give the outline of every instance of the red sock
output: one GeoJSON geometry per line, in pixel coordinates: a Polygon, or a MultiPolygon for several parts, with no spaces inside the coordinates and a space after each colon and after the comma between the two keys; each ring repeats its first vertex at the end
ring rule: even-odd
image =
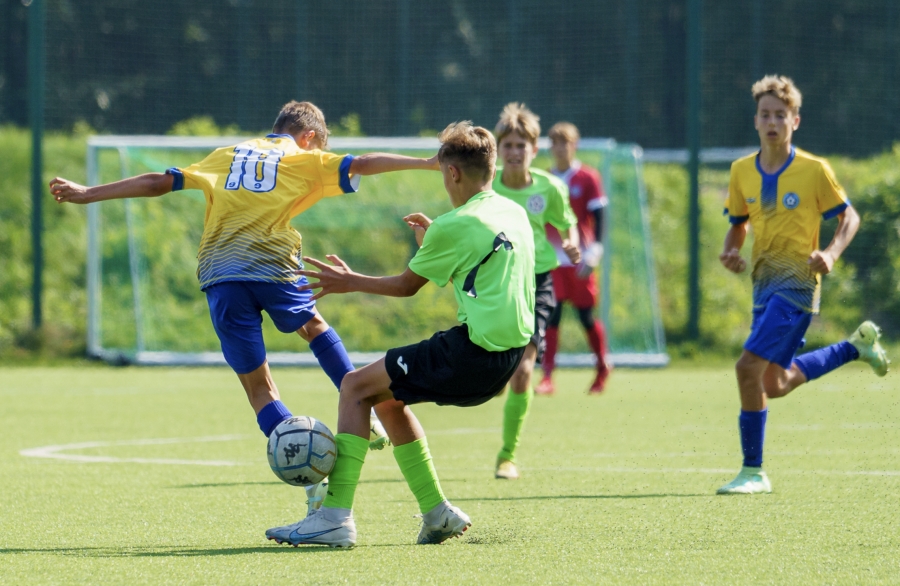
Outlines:
{"type": "Polygon", "coordinates": [[[558,347],[558,327],[547,327],[545,335],[545,343],[546,345],[541,364],[545,379],[550,377],[555,366],[555,357],[558,347]]]}
{"type": "Polygon", "coordinates": [[[597,359],[597,367],[599,371],[606,366],[607,346],[607,340],[604,326],[601,320],[595,319],[593,327],[586,332],[589,343],[597,359]]]}

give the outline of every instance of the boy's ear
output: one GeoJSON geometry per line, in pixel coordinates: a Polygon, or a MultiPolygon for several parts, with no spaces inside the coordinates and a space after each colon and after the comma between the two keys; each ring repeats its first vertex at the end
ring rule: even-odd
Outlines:
{"type": "Polygon", "coordinates": [[[793,130],[796,131],[799,127],[801,119],[799,114],[796,114],[794,118],[793,126],[793,130]]]}

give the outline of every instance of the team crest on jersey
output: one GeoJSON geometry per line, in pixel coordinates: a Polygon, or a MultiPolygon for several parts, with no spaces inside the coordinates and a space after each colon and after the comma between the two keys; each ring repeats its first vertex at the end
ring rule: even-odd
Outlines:
{"type": "Polygon", "coordinates": [[[577,186],[572,186],[570,189],[570,194],[571,196],[576,198],[581,196],[582,192],[582,190],[581,186],[575,185],[577,186]]]}
{"type": "Polygon", "coordinates": [[[756,198],[747,198],[746,201],[747,204],[752,204],[756,202],[756,198]]]}
{"type": "Polygon", "coordinates": [[[791,210],[797,208],[800,202],[800,199],[798,194],[794,192],[787,192],[784,196],[782,201],[783,205],[786,209],[791,210]]]}
{"type": "Polygon", "coordinates": [[[531,213],[535,214],[539,214],[543,212],[546,208],[546,200],[543,195],[536,194],[531,196],[527,199],[526,206],[527,210],[531,213]]]}

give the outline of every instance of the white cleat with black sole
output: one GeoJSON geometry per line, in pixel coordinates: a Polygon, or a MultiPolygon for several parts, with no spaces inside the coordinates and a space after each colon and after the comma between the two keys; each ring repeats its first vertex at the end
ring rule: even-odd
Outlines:
{"type": "Polygon", "coordinates": [[[422,515],[422,526],[417,539],[417,544],[440,544],[448,539],[461,536],[471,525],[471,519],[458,508],[452,505],[448,501],[444,501],[426,514],[422,515]]]}

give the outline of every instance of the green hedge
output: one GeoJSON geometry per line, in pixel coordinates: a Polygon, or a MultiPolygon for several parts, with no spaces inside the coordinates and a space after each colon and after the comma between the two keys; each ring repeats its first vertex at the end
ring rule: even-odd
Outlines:
{"type": "MultiPolygon", "coordinates": [[[[0,286],[0,357],[11,359],[38,356],[76,356],[84,354],[86,312],[85,283],[86,208],[77,206],[59,206],[47,194],[44,202],[45,214],[44,330],[31,332],[30,136],[26,130],[0,126],[0,146],[7,155],[0,160],[0,286]]],[[[700,341],[685,341],[683,332],[687,314],[687,174],[682,166],[649,164],[644,169],[650,207],[653,244],[664,324],[670,349],[676,356],[710,352],[730,354],[736,351],[746,336],[749,323],[751,296],[749,275],[734,275],[722,269],[717,259],[728,224],[721,214],[728,184],[728,167],[704,168],[701,177],[701,286],[703,298],[700,341]]],[[[859,234],[832,274],[824,279],[823,316],[815,320],[809,336],[812,345],[822,344],[844,335],[866,316],[881,323],[890,337],[900,330],[900,144],[891,151],[865,160],[831,158],[834,169],[864,220],[859,234]]],[[[85,181],[85,132],[70,135],[48,134],[45,143],[45,183],[58,174],[77,181],[85,181]]],[[[329,315],[344,337],[358,339],[363,346],[379,345],[380,340],[370,340],[373,329],[354,326],[358,316],[344,315],[334,307],[329,315]]],[[[453,307],[441,307],[451,300],[436,290],[425,294],[416,306],[440,323],[452,321],[453,307]]],[[[386,300],[382,317],[388,320],[410,316],[410,300],[386,300]]],[[[582,350],[583,342],[576,333],[562,347],[566,350],[582,350]]],[[[823,226],[823,243],[830,239],[836,220],[823,226]]],[[[570,315],[566,327],[573,333],[580,328],[570,315]]],[[[403,331],[416,325],[403,322],[403,331]]],[[[749,256],[749,241],[744,254],[749,256]]]]}

